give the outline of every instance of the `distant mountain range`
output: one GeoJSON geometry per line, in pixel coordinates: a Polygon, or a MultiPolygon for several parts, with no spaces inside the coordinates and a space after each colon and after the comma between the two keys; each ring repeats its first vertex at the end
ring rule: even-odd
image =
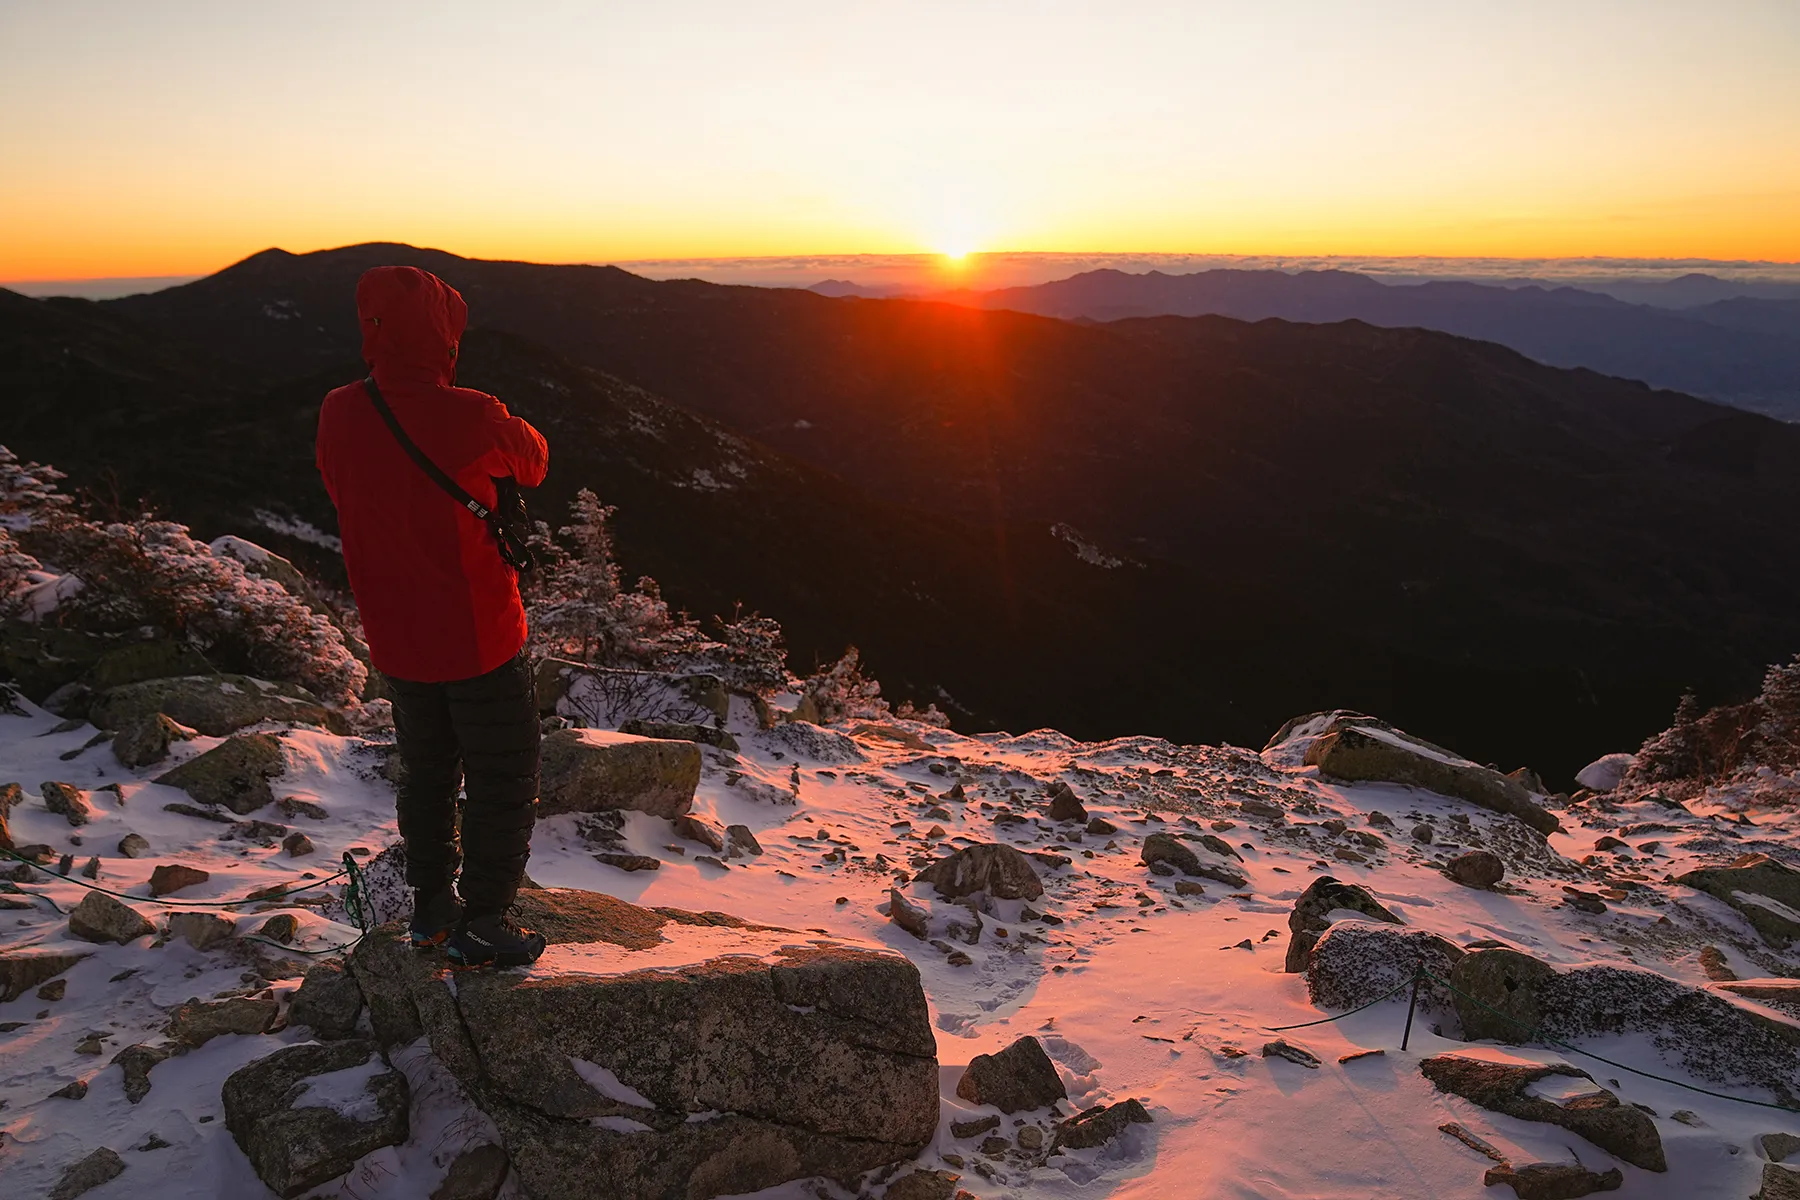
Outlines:
{"type": "Polygon", "coordinates": [[[1699,273],[1660,283],[1625,285],[1643,304],[1580,288],[1444,282],[1392,284],[1361,274],[1339,271],[1211,270],[1182,275],[1099,270],[1040,285],[976,292],[945,292],[932,297],[957,304],[1095,321],[1162,315],[1221,315],[1254,322],[1271,318],[1309,322],[1364,321],[1372,325],[1431,329],[1499,343],[1552,366],[1581,367],[1680,391],[1800,422],[1800,290],[1788,285],[1730,283],[1699,273]]]}
{"type": "Polygon", "coordinates": [[[353,283],[369,265],[406,261],[437,272],[467,295],[475,323],[460,359],[463,382],[494,391],[551,435],[553,472],[537,504],[550,517],[583,484],[618,504],[625,566],[658,576],[673,603],[707,615],[740,601],[784,620],[802,668],[854,641],[894,694],[949,705],[967,727],[1054,725],[1084,738],[1136,733],[1255,744],[1296,711],[1354,705],[1508,767],[1526,762],[1562,780],[1589,758],[1661,728],[1684,686],[1716,699],[1752,692],[1764,665],[1800,649],[1800,428],[1639,384],[1543,366],[1499,346],[1415,329],[1172,316],[1086,324],[1011,311],[638,278],[618,269],[478,261],[404,246],[372,245],[299,256],[271,250],[189,286],[102,303],[0,296],[0,441],[128,497],[147,492],[207,533],[256,530],[258,508],[332,529],[332,512],[311,471],[311,425],[324,390],[359,373],[353,283]]]}

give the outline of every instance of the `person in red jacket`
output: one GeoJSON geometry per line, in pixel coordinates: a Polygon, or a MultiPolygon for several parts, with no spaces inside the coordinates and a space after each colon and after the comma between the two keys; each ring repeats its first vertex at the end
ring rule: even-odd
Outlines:
{"type": "MultiPolygon", "coordinates": [[[[404,777],[399,786],[397,812],[415,904],[411,935],[416,946],[446,943],[451,960],[466,966],[529,964],[543,951],[544,938],[516,926],[507,915],[525,870],[539,789],[539,731],[531,666],[523,652],[528,628],[514,570],[503,561],[489,527],[450,496],[404,451],[361,382],[335,389],[322,402],[316,462],[338,514],[345,561],[374,665],[387,679],[404,777]],[[459,853],[459,788],[464,789],[459,853]]],[[[438,278],[414,267],[390,266],[371,269],[357,282],[356,303],[371,377],[403,430],[427,457],[483,505],[495,505],[495,478],[511,476],[523,487],[537,487],[547,472],[545,438],[491,395],[453,385],[457,352],[468,312],[461,295],[438,278]]]]}

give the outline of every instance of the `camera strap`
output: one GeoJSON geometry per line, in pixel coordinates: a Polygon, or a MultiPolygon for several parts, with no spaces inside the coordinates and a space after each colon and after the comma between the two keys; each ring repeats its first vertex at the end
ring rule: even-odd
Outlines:
{"type": "Polygon", "coordinates": [[[439,487],[480,520],[487,522],[492,518],[492,512],[458,484],[420,449],[406,433],[382,395],[371,374],[361,382],[374,406],[402,448],[439,487]]]}

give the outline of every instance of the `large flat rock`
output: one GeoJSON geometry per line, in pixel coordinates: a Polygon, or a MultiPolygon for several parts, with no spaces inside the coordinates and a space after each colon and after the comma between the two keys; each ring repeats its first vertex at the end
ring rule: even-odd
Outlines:
{"type": "Polygon", "coordinates": [[[387,927],[358,946],[351,963],[381,1042],[405,1043],[422,1034],[501,1129],[510,1155],[532,1197],[633,1200],[677,1195],[691,1200],[747,1192],[814,1175],[843,1179],[915,1155],[936,1132],[939,1093],[935,1042],[917,969],[905,959],[885,950],[743,923],[725,915],[642,908],[596,893],[546,889],[520,893],[521,922],[544,931],[552,946],[530,971],[457,973],[452,984],[441,955],[411,951],[399,927],[387,927]]]}
{"type": "Polygon", "coordinates": [[[150,679],[114,688],[95,699],[88,719],[99,728],[118,730],[158,712],[206,736],[222,737],[259,722],[270,720],[321,726],[340,734],[349,732],[343,716],[321,705],[313,695],[297,685],[265,681],[239,675],[224,674],[213,676],[185,676],[150,679]]]}
{"type": "Polygon", "coordinates": [[[562,729],[546,735],[542,740],[539,815],[617,810],[639,811],[670,819],[689,812],[701,776],[702,760],[700,748],[691,741],[653,739],[591,729],[562,729]]]}
{"type": "Polygon", "coordinates": [[[1764,854],[1744,854],[1725,866],[1694,870],[1677,877],[1676,883],[1705,892],[1737,909],[1770,946],[1784,950],[1800,939],[1800,872],[1764,854]]]}
{"type": "Polygon", "coordinates": [[[1532,793],[1515,780],[1371,718],[1340,714],[1322,724],[1305,752],[1304,763],[1317,766],[1323,776],[1347,782],[1390,782],[1423,788],[1519,819],[1528,826],[1545,835],[1561,830],[1558,820],[1532,800],[1532,793]]]}

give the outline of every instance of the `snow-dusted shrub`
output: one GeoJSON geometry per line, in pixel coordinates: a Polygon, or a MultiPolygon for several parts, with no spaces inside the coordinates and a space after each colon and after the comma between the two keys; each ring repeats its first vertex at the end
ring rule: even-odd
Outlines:
{"type": "Polygon", "coordinates": [[[15,530],[27,528],[35,520],[66,509],[71,503],[70,498],[58,491],[58,482],[66,475],[52,467],[34,462],[21,462],[9,448],[0,444],[0,528],[15,530]]]}
{"type": "Polygon", "coordinates": [[[852,645],[839,660],[803,682],[801,692],[816,704],[822,722],[829,723],[850,719],[881,719],[891,715],[888,704],[880,697],[880,683],[862,674],[859,650],[852,645]]]}
{"type": "Polygon", "coordinates": [[[778,621],[753,613],[745,616],[740,609],[731,620],[718,622],[718,645],[714,670],[728,685],[757,693],[766,694],[787,687],[790,678],[783,630],[778,621]]]}
{"type": "Polygon", "coordinates": [[[351,700],[361,689],[367,674],[333,624],[277,583],[249,574],[239,560],[215,555],[182,525],[145,516],[102,524],[61,513],[36,521],[31,530],[32,546],[43,560],[80,579],[83,586],[57,608],[58,621],[99,632],[124,632],[149,627],[194,645],[217,667],[269,679],[293,681],[328,699],[351,700]]]}
{"type": "Polygon", "coordinates": [[[583,488],[572,503],[571,522],[558,531],[567,548],[541,531],[533,546],[540,552],[540,567],[526,579],[525,596],[534,650],[540,654],[601,666],[652,669],[669,667],[672,659],[705,651],[711,644],[687,615],[671,613],[654,580],[641,577],[635,590],[627,591],[622,585],[609,523],[617,509],[601,503],[592,491],[583,488]]]}
{"type": "Polygon", "coordinates": [[[34,582],[33,575],[43,569],[38,560],[20,547],[14,538],[11,530],[0,524],[0,619],[8,619],[22,615],[22,592],[34,582]]]}
{"type": "Polygon", "coordinates": [[[1792,772],[1800,767],[1800,657],[1768,668],[1759,695],[1746,703],[1703,710],[1694,695],[1684,695],[1668,728],[1647,740],[1622,785],[1626,790],[1642,790],[1661,785],[1685,785],[1689,789],[1715,784],[1758,771],[1792,772]]]}

